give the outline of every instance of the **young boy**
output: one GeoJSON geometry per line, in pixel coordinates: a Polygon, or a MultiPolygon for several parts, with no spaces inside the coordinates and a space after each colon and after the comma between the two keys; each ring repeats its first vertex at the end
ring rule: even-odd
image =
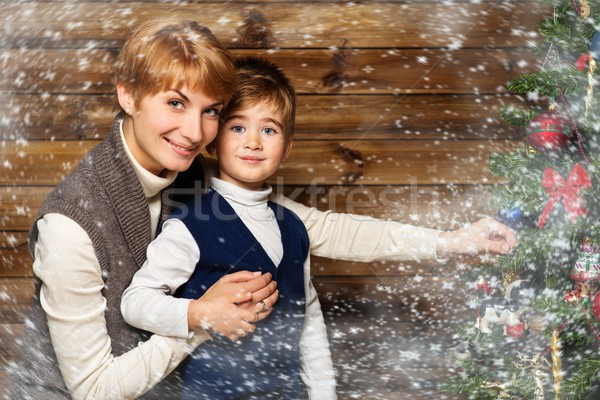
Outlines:
{"type": "Polygon", "coordinates": [[[264,60],[250,58],[237,62],[238,88],[232,99],[221,114],[222,120],[214,146],[219,164],[219,178],[211,179],[211,190],[178,210],[163,226],[162,231],[148,249],[147,261],[134,277],[130,286],[123,294],[121,309],[125,320],[133,326],[165,335],[187,337],[191,334],[187,317],[188,299],[196,299],[223,275],[242,270],[270,273],[278,281],[279,301],[271,307],[263,302],[263,311],[272,313],[253,334],[234,342],[218,335],[190,356],[179,369],[183,371],[184,386],[182,397],[193,399],[264,398],[299,398],[301,376],[311,399],[335,399],[335,380],[325,325],[316,292],[310,280],[309,241],[304,225],[290,210],[267,200],[272,188],[265,182],[288,156],[291,150],[296,101],[293,87],[279,68],[264,60]]]}

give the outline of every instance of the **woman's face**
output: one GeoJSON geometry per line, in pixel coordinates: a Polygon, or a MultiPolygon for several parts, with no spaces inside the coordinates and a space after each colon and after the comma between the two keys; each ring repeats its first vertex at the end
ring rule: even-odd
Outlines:
{"type": "Polygon", "coordinates": [[[124,135],[131,152],[138,162],[146,169],[157,176],[163,174],[166,170],[180,172],[187,170],[196,156],[214,139],[218,131],[219,119],[219,114],[223,106],[222,101],[205,95],[201,92],[194,92],[185,87],[178,89],[173,88],[153,95],[146,95],[136,106],[130,93],[124,87],[118,86],[118,95],[120,104],[130,117],[125,119],[123,126],[124,135]]]}

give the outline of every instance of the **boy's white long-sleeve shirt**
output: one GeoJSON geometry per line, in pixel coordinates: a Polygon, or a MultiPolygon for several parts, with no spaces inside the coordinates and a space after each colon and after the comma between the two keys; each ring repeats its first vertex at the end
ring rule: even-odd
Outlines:
{"type": "MultiPolygon", "coordinates": [[[[148,248],[147,260],[139,271],[135,274],[131,284],[123,294],[121,310],[126,321],[133,326],[163,335],[186,338],[192,336],[187,323],[187,312],[190,299],[181,299],[170,296],[191,277],[202,255],[195,240],[185,225],[180,220],[170,219],[165,222],[161,232],[148,248]]],[[[334,373],[325,325],[316,290],[312,284],[310,272],[310,257],[306,258],[304,265],[304,275],[306,303],[306,317],[300,343],[301,363],[301,376],[306,385],[311,399],[327,400],[336,398],[334,373]]],[[[246,190],[227,182],[212,178],[211,186],[225,198],[271,259],[275,265],[279,264],[283,256],[283,248],[280,231],[273,213],[266,203],[271,189],[254,192],[246,190]]]]}

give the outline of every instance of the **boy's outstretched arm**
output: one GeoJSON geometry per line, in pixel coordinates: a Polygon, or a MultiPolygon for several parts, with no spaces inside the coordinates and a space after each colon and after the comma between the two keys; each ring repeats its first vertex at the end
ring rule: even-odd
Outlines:
{"type": "Polygon", "coordinates": [[[310,238],[312,255],[335,259],[366,262],[389,260],[402,261],[423,261],[442,260],[466,254],[503,253],[510,252],[516,245],[517,240],[515,232],[503,224],[491,218],[485,218],[458,230],[446,232],[434,229],[419,227],[390,220],[384,220],[358,215],[319,210],[293,201],[282,195],[273,195],[272,200],[295,212],[305,224],[310,238]]]}
{"type": "Polygon", "coordinates": [[[517,244],[517,237],[515,232],[505,225],[491,218],[484,218],[457,230],[444,232],[440,233],[437,244],[437,251],[438,257],[444,258],[460,255],[474,255],[488,253],[506,254],[511,252],[517,244]]]}

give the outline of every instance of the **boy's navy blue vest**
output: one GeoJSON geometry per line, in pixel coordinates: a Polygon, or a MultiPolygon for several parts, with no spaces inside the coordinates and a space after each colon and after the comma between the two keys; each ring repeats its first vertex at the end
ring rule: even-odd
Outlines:
{"type": "Polygon", "coordinates": [[[300,366],[299,342],[305,319],[304,265],[309,249],[309,239],[304,225],[294,213],[272,202],[267,203],[275,214],[280,231],[284,253],[280,265],[276,266],[256,239],[227,202],[216,191],[212,190],[189,203],[173,215],[185,223],[200,248],[200,260],[188,282],[177,291],[177,296],[187,298],[198,298],[219,279],[226,274],[244,270],[270,272],[277,282],[279,293],[279,299],[269,317],[258,323],[255,332],[235,342],[216,334],[213,340],[206,342],[180,365],[184,378],[183,398],[196,399],[271,398],[284,399],[300,398],[299,370],[300,366]]]}

